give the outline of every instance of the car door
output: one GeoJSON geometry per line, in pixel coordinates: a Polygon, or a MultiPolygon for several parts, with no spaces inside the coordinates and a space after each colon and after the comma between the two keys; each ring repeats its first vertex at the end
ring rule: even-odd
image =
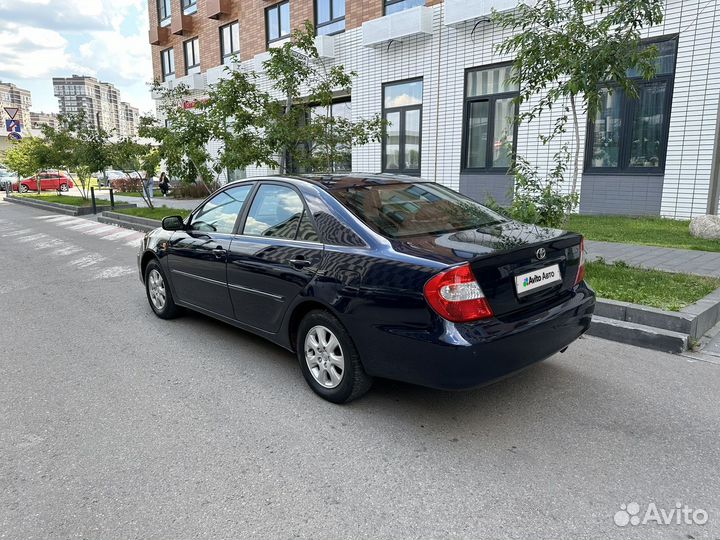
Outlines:
{"type": "Polygon", "coordinates": [[[42,173],[37,177],[40,184],[40,191],[54,189],[52,182],[52,174],[48,173],[42,173]]]}
{"type": "Polygon", "coordinates": [[[269,332],[278,331],[286,311],[292,300],[306,288],[317,272],[322,259],[324,246],[320,241],[313,219],[300,193],[292,185],[276,182],[264,182],[258,187],[237,235],[233,240],[228,258],[228,285],[236,319],[244,324],[269,332]]]}
{"type": "Polygon", "coordinates": [[[239,215],[254,184],[249,183],[227,189],[217,194],[207,201],[192,214],[185,230],[175,232],[168,244],[168,263],[174,293],[179,301],[225,317],[233,318],[234,314],[228,291],[226,265],[228,252],[239,215]]]}

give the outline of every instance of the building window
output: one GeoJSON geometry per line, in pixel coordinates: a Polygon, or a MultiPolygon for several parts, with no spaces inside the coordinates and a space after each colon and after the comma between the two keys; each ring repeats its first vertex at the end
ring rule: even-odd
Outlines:
{"type": "Polygon", "coordinates": [[[220,28],[221,54],[222,63],[226,65],[231,64],[233,56],[238,54],[240,49],[240,44],[239,23],[235,22],[220,28]]]}
{"type": "Polygon", "coordinates": [[[175,66],[174,49],[172,48],[161,51],[161,63],[162,67],[163,81],[166,81],[175,79],[175,66]]]}
{"type": "Polygon", "coordinates": [[[345,0],[315,0],[316,26],[316,31],[318,35],[332,35],[345,31],[345,0]]]}
{"type": "Polygon", "coordinates": [[[517,106],[514,100],[519,94],[519,85],[508,81],[513,71],[510,64],[484,68],[471,69],[466,72],[465,91],[464,135],[463,170],[506,172],[511,164],[511,157],[516,148],[514,119],[517,115],[517,106]]]}
{"type": "Polygon", "coordinates": [[[157,6],[159,25],[163,27],[170,25],[171,21],[171,0],[157,0],[157,6]]]}
{"type": "Polygon", "coordinates": [[[423,84],[422,78],[398,83],[388,83],[383,86],[383,117],[388,123],[383,143],[382,162],[382,171],[419,175],[420,173],[423,84]]]}
{"type": "Polygon", "coordinates": [[[197,12],[197,0],[182,0],[182,4],[183,14],[188,15],[193,14],[197,12]]]}
{"type": "Polygon", "coordinates": [[[199,73],[201,72],[200,65],[199,38],[194,38],[183,43],[184,50],[185,70],[187,75],[199,73]]]}
{"type": "MultiPolygon", "coordinates": [[[[310,141],[300,144],[297,151],[307,158],[307,165],[302,167],[292,160],[292,155],[288,155],[289,170],[295,174],[322,173],[339,173],[352,171],[352,149],[350,145],[339,142],[336,137],[336,143],[331,149],[314,141],[310,141]]],[[[342,119],[352,122],[352,106],[349,98],[333,102],[330,107],[322,106],[315,106],[311,107],[308,114],[309,118],[303,121],[307,122],[319,122],[328,117],[338,120],[342,119]]]]}
{"type": "Polygon", "coordinates": [[[266,34],[268,46],[273,43],[284,39],[290,37],[290,5],[288,0],[270,7],[266,9],[266,34]]]}
{"type": "Polygon", "coordinates": [[[656,46],[659,54],[656,63],[656,76],[650,80],[645,80],[634,70],[630,72],[638,91],[638,99],[631,99],[620,88],[612,86],[603,89],[600,108],[594,121],[588,123],[585,172],[612,173],[642,173],[657,174],[663,171],[666,154],[677,43],[676,37],[647,44],[656,46]]]}
{"type": "Polygon", "coordinates": [[[385,15],[387,15],[395,13],[419,6],[425,6],[425,0],[384,0],[384,7],[385,15]]]}

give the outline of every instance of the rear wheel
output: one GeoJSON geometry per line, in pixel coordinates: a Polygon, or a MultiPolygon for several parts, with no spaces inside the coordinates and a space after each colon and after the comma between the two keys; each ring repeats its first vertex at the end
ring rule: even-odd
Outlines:
{"type": "Polygon", "coordinates": [[[365,373],[358,353],[348,333],[338,320],[327,311],[311,311],[302,321],[299,328],[296,346],[300,366],[305,379],[314,392],[323,398],[334,403],[345,403],[364,395],[372,386],[372,378],[365,373]]]}
{"type": "Polygon", "coordinates": [[[27,193],[29,190],[28,186],[24,184],[21,184],[19,188],[19,191],[22,193],[27,193]]]}
{"type": "Polygon", "coordinates": [[[69,191],[68,190],[68,185],[66,184],[61,184],[60,187],[60,191],[65,192],[69,191]]]}
{"type": "Polygon", "coordinates": [[[148,264],[145,273],[145,278],[146,292],[148,300],[152,309],[157,316],[163,319],[171,319],[178,316],[180,309],[174,302],[171,292],[163,271],[159,263],[155,259],[148,264]]]}

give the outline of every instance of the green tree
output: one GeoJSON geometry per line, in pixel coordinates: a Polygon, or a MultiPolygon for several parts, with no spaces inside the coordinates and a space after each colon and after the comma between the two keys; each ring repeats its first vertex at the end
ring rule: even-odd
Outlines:
{"type": "MultiPolygon", "coordinates": [[[[5,153],[4,160],[7,167],[18,174],[21,178],[35,176],[40,170],[49,167],[51,150],[43,139],[36,137],[28,137],[13,143],[11,147],[5,153]]],[[[38,181],[38,190],[40,185],[38,181]]]]}
{"type": "Polygon", "coordinates": [[[84,199],[88,199],[90,190],[90,180],[93,174],[104,170],[110,165],[109,136],[107,132],[87,121],[86,116],[82,113],[78,115],[59,116],[59,129],[48,126],[44,126],[42,131],[49,149],[49,167],[69,170],[75,173],[77,177],[76,185],[84,199]]]}
{"type": "Polygon", "coordinates": [[[269,49],[270,58],[263,63],[265,73],[277,94],[284,97],[279,100],[267,100],[265,132],[270,144],[279,155],[279,169],[281,174],[287,172],[289,161],[295,166],[309,170],[331,170],[339,154],[348,153],[353,145],[362,145],[372,141],[381,141],[385,124],[378,115],[357,121],[332,116],[331,109],[334,98],[339,94],[349,94],[355,72],[348,72],[342,64],[328,67],[323,63],[315,46],[315,28],[310,22],[306,22],[305,28],[293,31],[292,39],[281,47],[269,49]]]}
{"type": "Polygon", "coordinates": [[[225,67],[225,77],[212,87],[207,100],[198,104],[199,112],[207,116],[211,138],[221,143],[217,158],[214,163],[214,169],[218,175],[223,171],[243,169],[251,165],[261,166],[266,165],[275,166],[274,150],[264,132],[267,125],[265,112],[269,106],[270,96],[258,88],[255,74],[225,67]]]}
{"type": "Polygon", "coordinates": [[[530,107],[519,114],[519,121],[531,121],[561,102],[561,111],[555,122],[552,132],[541,138],[545,144],[558,134],[566,132],[567,124],[571,119],[575,145],[573,157],[571,193],[576,193],[580,158],[580,131],[578,107],[582,109],[591,119],[597,116],[605,88],[619,88],[629,96],[637,98],[638,92],[629,75],[630,70],[637,70],[647,80],[655,75],[657,52],[655,47],[644,47],[640,41],[643,28],[661,23],[663,16],[663,0],[539,0],[531,5],[520,3],[515,10],[493,14],[493,21],[502,27],[513,31],[512,35],[497,46],[497,52],[514,56],[512,81],[520,86],[519,104],[527,103],[530,107]]]}
{"type": "Polygon", "coordinates": [[[141,180],[142,185],[141,194],[144,201],[149,208],[154,208],[152,199],[149,195],[152,188],[153,190],[153,177],[156,173],[160,163],[160,153],[150,145],[137,142],[129,138],[125,138],[111,145],[109,150],[111,166],[124,171],[129,172],[136,178],[141,180]]]}
{"type": "Polygon", "coordinates": [[[154,90],[159,96],[159,109],[166,120],[164,126],[154,117],[141,117],[139,135],[157,141],[160,158],[164,160],[169,175],[187,183],[194,183],[200,180],[210,193],[210,184],[217,179],[214,163],[208,150],[208,144],[212,137],[212,129],[209,115],[199,113],[199,103],[195,102],[195,109],[185,108],[184,103],[193,101],[188,88],[184,84],[170,90],[156,83],[154,90]]]}

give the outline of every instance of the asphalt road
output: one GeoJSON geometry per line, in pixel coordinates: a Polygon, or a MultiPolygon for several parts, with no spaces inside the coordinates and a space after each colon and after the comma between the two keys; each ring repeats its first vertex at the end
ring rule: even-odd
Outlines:
{"type": "Polygon", "coordinates": [[[487,388],[459,393],[442,392],[381,380],[365,398],[344,407],[319,400],[305,384],[293,356],[260,339],[196,314],[166,323],[152,315],[136,275],[133,237],[86,222],[50,221],[44,212],[0,202],[0,455],[0,538],[360,538],[470,537],[475,538],[720,538],[720,365],[652,352],[591,338],[579,340],[567,352],[487,388]],[[632,501],[644,508],[652,502],[669,512],[678,502],[708,512],[707,524],[615,526],[613,515],[632,501]]]}

